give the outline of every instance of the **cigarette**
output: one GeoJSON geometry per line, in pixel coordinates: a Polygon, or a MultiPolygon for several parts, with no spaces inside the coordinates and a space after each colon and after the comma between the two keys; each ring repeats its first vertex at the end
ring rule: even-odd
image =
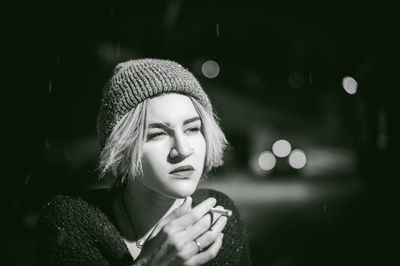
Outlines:
{"type": "Polygon", "coordinates": [[[218,214],[224,215],[230,217],[232,215],[232,211],[227,209],[223,209],[211,208],[211,212],[216,213],[220,213],[218,214]]]}

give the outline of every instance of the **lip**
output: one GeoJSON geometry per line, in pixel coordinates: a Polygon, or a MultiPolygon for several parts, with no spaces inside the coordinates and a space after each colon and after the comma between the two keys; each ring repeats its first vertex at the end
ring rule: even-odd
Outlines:
{"type": "Polygon", "coordinates": [[[193,166],[189,165],[185,165],[176,168],[169,172],[169,174],[177,176],[189,176],[193,174],[195,170],[193,166]]]}

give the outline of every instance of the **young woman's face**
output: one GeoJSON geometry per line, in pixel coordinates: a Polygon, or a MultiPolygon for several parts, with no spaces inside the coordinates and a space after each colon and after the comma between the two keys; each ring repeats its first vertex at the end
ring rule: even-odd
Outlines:
{"type": "Polygon", "coordinates": [[[193,105],[191,100],[186,96],[178,94],[166,94],[150,99],[148,102],[147,119],[148,123],[147,138],[143,146],[143,173],[144,177],[137,180],[149,189],[166,196],[174,198],[181,198],[191,194],[195,191],[203,171],[206,151],[206,143],[201,128],[202,124],[200,118],[193,105]]]}

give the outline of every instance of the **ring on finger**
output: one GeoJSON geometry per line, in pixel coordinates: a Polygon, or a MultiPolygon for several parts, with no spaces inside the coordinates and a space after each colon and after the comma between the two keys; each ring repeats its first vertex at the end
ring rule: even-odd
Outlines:
{"type": "Polygon", "coordinates": [[[194,240],[198,249],[198,252],[201,252],[202,250],[202,248],[200,242],[196,239],[194,240]]]}

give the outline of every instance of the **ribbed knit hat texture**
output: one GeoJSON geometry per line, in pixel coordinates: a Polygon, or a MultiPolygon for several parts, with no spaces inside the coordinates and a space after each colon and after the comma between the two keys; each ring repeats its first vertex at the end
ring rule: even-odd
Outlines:
{"type": "Polygon", "coordinates": [[[137,106],[138,104],[146,99],[165,93],[178,93],[193,97],[201,103],[209,113],[212,113],[212,107],[208,97],[195,77],[187,70],[179,64],[173,61],[156,59],[137,59],[120,63],[115,67],[110,79],[109,79],[104,88],[100,108],[97,119],[97,133],[101,148],[103,148],[115,125],[119,122],[122,117],[137,106]]]}

